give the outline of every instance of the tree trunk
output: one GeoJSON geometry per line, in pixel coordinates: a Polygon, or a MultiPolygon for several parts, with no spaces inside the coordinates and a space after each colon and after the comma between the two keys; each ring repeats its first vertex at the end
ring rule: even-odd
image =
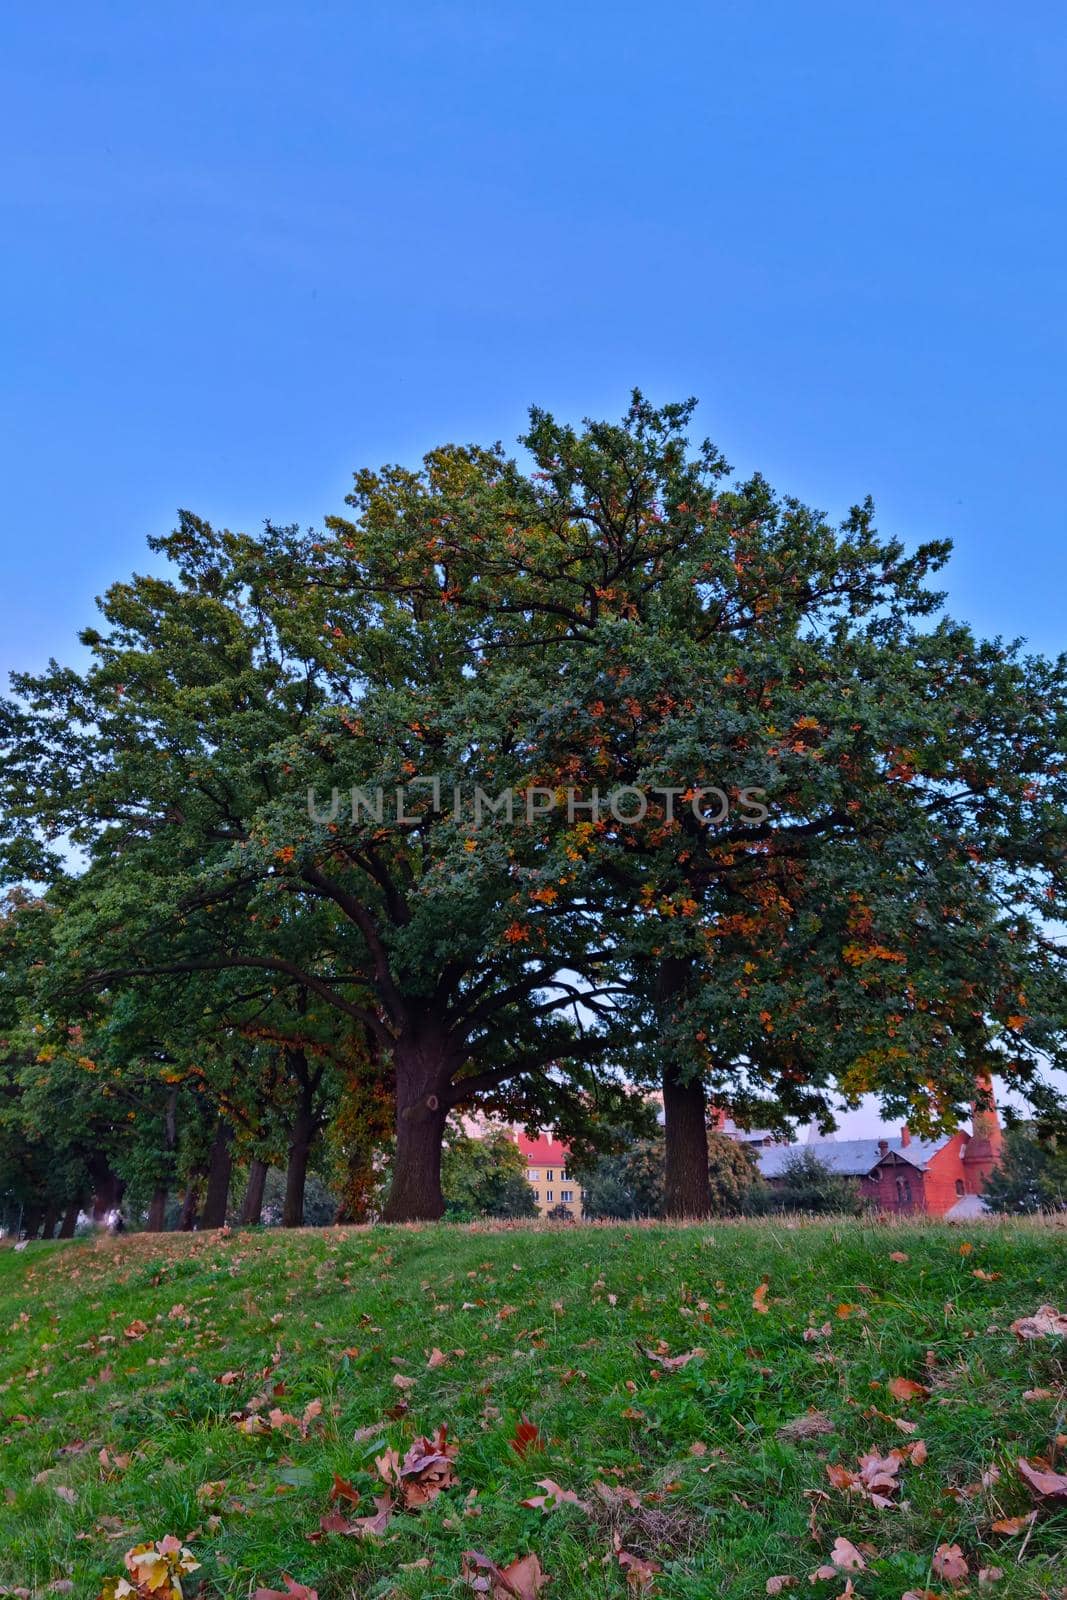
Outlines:
{"type": "Polygon", "coordinates": [[[673,1218],[704,1218],[711,1214],[705,1087],[698,1071],[684,1082],[673,1044],[673,1016],[669,1015],[672,1004],[681,997],[686,986],[689,970],[688,964],[680,957],[668,957],[662,962],[657,978],[657,1001],[661,1015],[661,1035],[664,1041],[665,1056],[662,1085],[663,1091],[665,1159],[664,1182],[664,1215],[673,1218]]]}
{"type": "Polygon", "coordinates": [[[267,1162],[255,1156],[250,1163],[247,1187],[243,1200],[239,1219],[242,1226],[258,1226],[261,1221],[266,1178],[269,1168],[267,1162]]]}
{"type": "Polygon", "coordinates": [[[183,1232],[193,1231],[196,1220],[201,1180],[199,1176],[192,1176],[189,1181],[183,1198],[178,1225],[178,1230],[183,1232]]]}
{"type": "Polygon", "coordinates": [[[40,1230],[44,1213],[43,1207],[35,1205],[25,1207],[22,1222],[22,1230],[27,1240],[37,1239],[40,1230]]]}
{"type": "Polygon", "coordinates": [[[677,1067],[672,1062],[664,1069],[663,1084],[665,1150],[664,1194],[664,1215],[673,1218],[704,1218],[711,1214],[711,1199],[706,1118],[706,1096],[703,1082],[698,1075],[685,1084],[679,1080],[677,1067]]]}
{"type": "Polygon", "coordinates": [[[442,1040],[429,1030],[425,1037],[398,1041],[394,1055],[397,1104],[396,1139],[392,1182],[382,1218],[389,1223],[440,1219],[445,1208],[441,1185],[442,1140],[447,1116],[446,1091],[452,1068],[445,1054],[442,1040]]]}
{"type": "Polygon", "coordinates": [[[43,1224],[42,1235],[43,1239],[53,1239],[56,1226],[59,1219],[59,1212],[57,1207],[53,1206],[49,1206],[46,1211],[43,1224]]]}
{"type": "Polygon", "coordinates": [[[80,1211],[80,1200],[75,1199],[67,1207],[64,1213],[58,1237],[62,1239],[69,1239],[74,1237],[77,1221],[80,1211]]]}
{"type": "Polygon", "coordinates": [[[297,1228],[303,1226],[305,1189],[309,1158],[316,1130],[312,1111],[310,1094],[302,1093],[297,1113],[292,1126],[289,1148],[282,1222],[285,1228],[297,1228]]]}
{"type": "Polygon", "coordinates": [[[169,1196],[169,1190],[165,1184],[159,1184],[154,1190],[150,1204],[147,1222],[147,1231],[154,1233],[165,1231],[166,1223],[166,1213],[169,1196]]]}
{"type": "Polygon", "coordinates": [[[94,1187],[91,1205],[92,1219],[97,1225],[101,1225],[108,1213],[120,1206],[126,1184],[104,1163],[93,1174],[94,1187]]]}
{"type": "Polygon", "coordinates": [[[233,1126],[224,1118],[220,1116],[216,1129],[211,1151],[208,1183],[201,1225],[204,1230],[221,1228],[225,1225],[233,1163],[232,1145],[234,1134],[233,1126]]]}

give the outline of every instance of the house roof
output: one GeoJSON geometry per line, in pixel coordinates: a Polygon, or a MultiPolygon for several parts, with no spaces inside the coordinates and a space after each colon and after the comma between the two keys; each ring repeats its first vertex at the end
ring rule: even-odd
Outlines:
{"type": "Polygon", "coordinates": [[[925,1170],[933,1156],[949,1142],[947,1138],[930,1141],[913,1138],[905,1145],[900,1137],[884,1139],[876,1138],[840,1141],[820,1141],[804,1145],[774,1145],[758,1148],[756,1152],[759,1169],[763,1177],[771,1179],[783,1176],[788,1163],[803,1151],[812,1151],[822,1163],[838,1176],[863,1177],[874,1169],[887,1153],[892,1153],[919,1170],[925,1170]]]}
{"type": "Polygon", "coordinates": [[[535,1139],[520,1131],[517,1138],[518,1146],[528,1166],[563,1166],[569,1153],[569,1145],[547,1134],[539,1134],[535,1139]]]}
{"type": "Polygon", "coordinates": [[[974,1194],[967,1194],[960,1198],[952,1208],[945,1214],[946,1220],[958,1222],[966,1221],[989,1214],[989,1208],[982,1196],[974,1194]]]}

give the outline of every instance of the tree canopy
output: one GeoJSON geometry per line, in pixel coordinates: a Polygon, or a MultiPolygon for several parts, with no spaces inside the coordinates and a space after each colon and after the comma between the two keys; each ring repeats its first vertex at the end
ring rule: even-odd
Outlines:
{"type": "Polygon", "coordinates": [[[772,1126],[872,1094],[919,1129],[949,1126],[972,1100],[975,1077],[996,1073],[1051,1115],[1045,1068],[1065,1061],[1062,955],[1053,930],[1063,914],[1067,668],[951,621],[931,580],[949,555],[944,541],[913,550],[878,534],[869,501],[836,525],[756,478],[735,484],[715,447],[687,442],[693,403],[654,408],[637,394],[623,421],[570,427],[535,409],[519,463],[498,447],[442,447],[411,468],[358,472],[346,512],[316,530],[219,531],[190,512],[151,546],[164,571],[113,584],[83,639],[89,664],[18,676],[1,713],[6,876],[42,893],[9,914],[20,929],[47,908],[48,960],[14,962],[12,1029],[66,1052],[73,1027],[98,1038],[126,1090],[144,1072],[165,1157],[170,1089],[196,1081],[227,1160],[289,1159],[296,1191],[317,1137],[338,1118],[364,1193],[376,1151],[390,1145],[389,1219],[441,1215],[441,1146],[449,1112],[470,1105],[591,1140],[626,1101],[620,1087],[660,1085],[666,1117],[666,1210],[707,1213],[706,1101],[772,1126]]]}

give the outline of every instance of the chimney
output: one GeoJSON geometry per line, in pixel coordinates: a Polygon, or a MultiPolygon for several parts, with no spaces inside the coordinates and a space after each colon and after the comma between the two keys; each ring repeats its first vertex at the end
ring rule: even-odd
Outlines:
{"type": "Polygon", "coordinates": [[[989,1153],[995,1161],[999,1157],[1003,1141],[1002,1130],[995,1102],[992,1082],[988,1075],[980,1074],[975,1079],[976,1098],[972,1103],[972,1128],[971,1143],[981,1141],[983,1146],[988,1145],[989,1153]]]}
{"type": "Polygon", "coordinates": [[[889,1151],[889,1143],[884,1137],[878,1140],[878,1150],[880,1158],[886,1156],[889,1151]]]}
{"type": "Polygon", "coordinates": [[[900,1135],[902,1147],[907,1147],[911,1141],[910,1129],[907,1124],[902,1125],[900,1135]]]}

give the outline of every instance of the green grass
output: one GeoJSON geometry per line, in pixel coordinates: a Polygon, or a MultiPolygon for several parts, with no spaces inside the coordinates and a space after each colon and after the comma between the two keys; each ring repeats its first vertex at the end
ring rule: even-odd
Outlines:
{"type": "Polygon", "coordinates": [[[976,1595],[979,1566],[1004,1569],[989,1593],[1006,1599],[1061,1593],[1067,1509],[1043,1508],[1027,1539],[993,1534],[991,1521],[1032,1509],[1013,1464],[1019,1454],[1064,1461],[1064,1341],[1019,1342],[1008,1329],[1013,1319],[1064,1298],[1067,1234],[1022,1224],[958,1228],[755,1222],[701,1227],[427,1228],[154,1237],[0,1250],[0,1585],[43,1592],[59,1578],[91,1600],[133,1543],[178,1533],[203,1564],[185,1592],[239,1596],[288,1572],[329,1600],[350,1595],[412,1597],[469,1593],[458,1580],[462,1551],[475,1547],[502,1563],[533,1550],[552,1579],[546,1600],[631,1595],[612,1543],[661,1564],[652,1595],[752,1600],[772,1575],[797,1575],[799,1596],[837,1597],[845,1579],[807,1583],[839,1534],[873,1550],[854,1584],[865,1600],[951,1586],[930,1576],[937,1545],[961,1545],[976,1595]],[[316,1533],[335,1472],[355,1483],[369,1512],[383,1440],[402,1450],[443,1422],[458,1443],[458,1484],[418,1514],[398,1514],[382,1540],[316,1533]],[[902,1468],[900,1504],[881,1510],[830,1486],[825,1466],[923,1439],[928,1459],[902,1468]],[[281,1382],[285,1393],[268,1401],[297,1416],[316,1398],[324,1409],[304,1440],[292,1426],[260,1438],[239,1432],[231,1416],[281,1382]],[[546,1476],[594,1504],[593,1514],[569,1504],[546,1514],[519,1505],[546,1476]],[[792,1443],[777,1430],[816,1407],[834,1431],[792,1443]],[[641,1505],[609,1512],[591,1488],[595,1478],[635,1490],[641,1505]],[[703,1356],[661,1373],[641,1351],[663,1339],[672,1355],[700,1346],[703,1356]],[[537,1425],[544,1445],[520,1457],[509,1443],[523,1415],[537,1425]],[[902,1405],[884,1387],[895,1376],[921,1380],[931,1393],[902,1405]],[[805,1343],[803,1329],[830,1321],[830,1337],[805,1343]],[[999,1482],[954,1498],[995,1466],[999,1482]],[[99,1451],[131,1458],[121,1471],[101,1465],[99,1451]],[[445,1366],[426,1367],[432,1347],[451,1353],[445,1366]],[[752,1302],[766,1276],[767,1312],[752,1302]],[[148,1325],[140,1339],[123,1333],[137,1320],[148,1325]]]}

